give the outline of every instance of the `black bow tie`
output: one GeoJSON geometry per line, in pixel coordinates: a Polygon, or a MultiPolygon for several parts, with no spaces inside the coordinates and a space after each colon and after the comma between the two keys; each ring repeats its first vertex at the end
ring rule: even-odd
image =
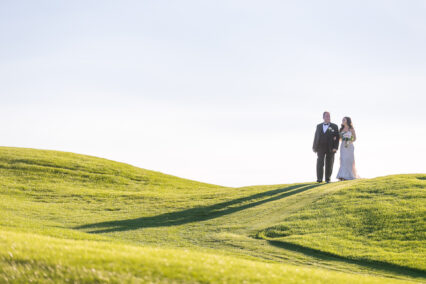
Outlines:
{"type": "Polygon", "coordinates": [[[324,123],[325,126],[329,126],[331,124],[326,124],[324,123]]]}

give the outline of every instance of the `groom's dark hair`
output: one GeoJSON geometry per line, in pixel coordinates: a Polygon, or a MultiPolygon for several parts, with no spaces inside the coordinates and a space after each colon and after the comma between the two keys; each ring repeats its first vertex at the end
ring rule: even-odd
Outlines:
{"type": "Polygon", "coordinates": [[[323,114],[323,119],[326,113],[331,114],[327,111],[324,111],[323,114]]]}

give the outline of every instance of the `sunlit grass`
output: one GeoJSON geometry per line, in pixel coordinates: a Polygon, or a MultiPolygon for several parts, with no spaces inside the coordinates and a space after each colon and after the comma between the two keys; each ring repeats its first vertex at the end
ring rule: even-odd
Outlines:
{"type": "MultiPolygon", "coordinates": [[[[369,188],[379,188],[393,180],[399,180],[394,185],[403,188],[407,183],[424,190],[425,175],[395,176],[379,179],[322,185],[307,183],[229,188],[184,179],[100,158],[61,152],[18,148],[0,147],[0,281],[22,282],[210,282],[317,283],[386,283],[426,279],[420,275],[403,269],[414,265],[402,265],[402,269],[359,262],[351,263],[341,259],[330,258],[290,247],[281,247],[256,237],[256,233],[265,228],[288,222],[304,214],[305,210],[330,198],[338,202],[362,194],[369,188]],[[347,191],[354,195],[345,196],[347,191]],[[419,181],[412,183],[417,176],[419,181]]],[[[341,243],[328,240],[353,233],[350,225],[335,229],[342,232],[336,235],[326,230],[327,237],[318,237],[318,244],[327,249],[358,245],[357,239],[353,238],[341,243]]],[[[375,241],[368,244],[372,253],[382,250],[388,251],[388,242],[395,232],[391,228],[383,233],[374,231],[372,236],[375,241]]],[[[400,226],[408,227],[396,235],[411,238],[417,235],[420,246],[425,237],[412,230],[425,224],[419,219],[419,224],[401,220],[400,226]]],[[[387,198],[392,200],[408,195],[403,191],[396,191],[395,196],[382,194],[380,190],[371,199],[387,198]]],[[[293,222],[321,222],[321,216],[309,216],[293,222]]],[[[411,195],[420,213],[424,208],[418,203],[424,195],[411,195]]],[[[349,210],[347,214],[363,213],[362,209],[353,212],[349,210]]],[[[313,237],[305,239],[315,245],[313,237]]],[[[391,263],[391,258],[381,260],[391,263]]],[[[358,228],[370,228],[361,224],[358,228]]]]}
{"type": "Polygon", "coordinates": [[[327,196],[311,205],[289,216],[281,223],[259,232],[258,236],[271,240],[278,241],[284,245],[288,243],[295,244],[349,258],[380,263],[384,262],[398,266],[426,271],[426,175],[401,175],[365,180],[327,196]]]}

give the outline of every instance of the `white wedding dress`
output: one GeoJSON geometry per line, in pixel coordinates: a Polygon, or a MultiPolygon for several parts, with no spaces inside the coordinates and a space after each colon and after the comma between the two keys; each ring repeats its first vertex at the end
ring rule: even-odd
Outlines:
{"type": "Polygon", "coordinates": [[[356,171],[354,155],[354,146],[351,140],[352,136],[352,132],[350,130],[341,133],[342,137],[342,141],[340,145],[340,167],[337,175],[337,179],[351,180],[359,178],[356,171]],[[346,141],[343,139],[347,139],[346,141]]]}

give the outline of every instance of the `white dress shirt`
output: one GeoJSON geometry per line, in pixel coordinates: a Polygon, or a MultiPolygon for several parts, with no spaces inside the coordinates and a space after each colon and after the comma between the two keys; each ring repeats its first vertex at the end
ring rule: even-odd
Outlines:
{"type": "Polygon", "coordinates": [[[327,124],[327,126],[324,122],[323,127],[323,133],[326,133],[327,130],[330,125],[331,124],[327,124]]]}

